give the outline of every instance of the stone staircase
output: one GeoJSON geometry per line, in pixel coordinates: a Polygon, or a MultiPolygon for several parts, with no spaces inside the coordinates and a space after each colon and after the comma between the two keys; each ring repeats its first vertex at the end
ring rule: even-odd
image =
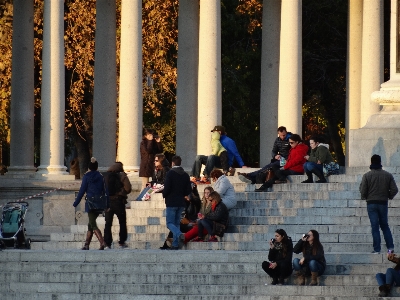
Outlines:
{"type": "MultiPolygon", "coordinates": [[[[387,261],[385,254],[371,254],[372,248],[372,239],[365,201],[360,200],[358,189],[361,176],[368,168],[354,168],[346,170],[346,174],[331,176],[327,184],[301,184],[306,176],[292,176],[288,184],[275,185],[270,193],[254,193],[255,186],[242,183],[236,177],[230,178],[237,192],[238,204],[230,213],[230,225],[226,234],[218,243],[189,243],[180,251],[158,251],[168,233],[165,223],[165,204],[160,194],[154,195],[150,201],[131,201],[127,214],[129,249],[122,250],[114,249],[103,251],[81,251],[87,225],[72,225],[69,232],[51,234],[49,242],[34,242],[30,251],[8,250],[0,252],[0,285],[1,299],[209,299],[377,299],[378,290],[375,276],[376,272],[383,272],[394,264],[387,261]],[[261,264],[268,256],[268,242],[277,228],[284,228],[295,244],[310,228],[319,231],[328,265],[324,275],[320,279],[320,286],[294,286],[292,276],[286,286],[269,286],[270,280],[261,268],[261,264]]],[[[400,224],[397,220],[399,215],[400,195],[390,202],[389,221],[395,243],[395,251],[400,248],[400,224]]],[[[114,240],[118,239],[118,221],[115,217],[113,229],[114,240]]],[[[400,182],[399,170],[392,168],[387,171],[394,172],[396,181],[400,182]]],[[[393,288],[392,295],[400,298],[400,288],[393,288]]],[[[91,243],[91,250],[99,246],[97,241],[91,243]]],[[[104,227],[104,218],[99,218],[100,227],[104,227]]],[[[387,250],[382,244],[382,253],[387,250]]],[[[199,185],[200,192],[205,185],[199,185]]]]}

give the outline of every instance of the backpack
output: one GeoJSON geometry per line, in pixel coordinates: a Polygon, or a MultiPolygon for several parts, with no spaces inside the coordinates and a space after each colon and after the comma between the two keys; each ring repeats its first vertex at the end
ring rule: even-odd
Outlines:
{"type": "Polygon", "coordinates": [[[123,183],[121,181],[119,173],[113,172],[108,172],[107,180],[106,180],[109,193],[109,196],[113,196],[117,194],[121,189],[123,187],[123,183]]]}

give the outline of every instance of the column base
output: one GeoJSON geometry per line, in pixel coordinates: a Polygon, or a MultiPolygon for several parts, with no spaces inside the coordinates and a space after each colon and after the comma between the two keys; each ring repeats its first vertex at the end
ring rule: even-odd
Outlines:
{"type": "Polygon", "coordinates": [[[70,175],[70,174],[66,172],[67,167],[59,165],[61,166],[39,166],[37,171],[35,175],[35,179],[44,180],[75,180],[75,175],[70,175]]]}
{"type": "Polygon", "coordinates": [[[393,111],[391,112],[383,112],[372,115],[365,126],[359,129],[353,129],[349,131],[349,167],[355,167],[370,166],[370,159],[373,154],[377,154],[381,156],[383,167],[393,167],[400,166],[400,147],[398,141],[400,137],[400,112],[393,111]]]}

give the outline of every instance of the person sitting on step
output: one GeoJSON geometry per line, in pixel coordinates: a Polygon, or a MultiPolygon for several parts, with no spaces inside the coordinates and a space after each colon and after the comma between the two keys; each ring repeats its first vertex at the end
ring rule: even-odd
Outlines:
{"type": "Polygon", "coordinates": [[[216,235],[222,236],[227,226],[229,217],[229,212],[226,206],[222,201],[221,196],[214,190],[209,197],[212,201],[210,213],[206,216],[199,214],[198,227],[198,237],[193,240],[193,242],[204,242],[204,228],[210,236],[208,242],[218,242],[216,235]],[[217,232],[220,225],[224,228],[221,232],[217,232]]]}
{"type": "Polygon", "coordinates": [[[233,186],[226,175],[224,175],[222,171],[218,169],[214,169],[211,173],[210,176],[213,182],[215,182],[214,185],[214,191],[218,192],[218,193],[222,199],[222,201],[226,206],[229,210],[235,207],[237,203],[234,186],[233,186]]]}
{"type": "Polygon", "coordinates": [[[286,232],[282,229],[277,229],[275,232],[274,238],[269,241],[270,247],[268,257],[269,261],[265,261],[261,264],[263,269],[272,279],[272,285],[284,285],[284,279],[288,277],[292,274],[292,264],[293,246],[291,238],[287,236],[286,232]]]}
{"type": "Polygon", "coordinates": [[[315,230],[311,230],[303,236],[293,248],[293,252],[297,254],[302,253],[303,255],[302,259],[295,258],[293,261],[293,267],[296,272],[297,280],[297,285],[305,285],[305,276],[309,276],[311,273],[311,281],[309,285],[318,285],[317,277],[323,274],[325,270],[326,266],[326,261],[324,255],[324,250],[322,245],[319,239],[319,233],[315,230]]]}
{"type": "Polygon", "coordinates": [[[302,175],[304,171],[303,169],[303,165],[306,161],[304,157],[307,155],[308,150],[308,146],[302,143],[301,137],[297,134],[293,134],[289,139],[289,143],[291,147],[286,163],[283,167],[277,166],[275,165],[271,168],[274,172],[274,177],[267,181],[259,188],[254,191],[259,192],[267,192],[269,187],[270,189],[273,184],[287,183],[287,175],[302,175]]]}
{"type": "Polygon", "coordinates": [[[392,262],[396,263],[396,265],[392,268],[388,268],[386,272],[386,274],[381,273],[377,273],[376,276],[377,281],[379,286],[379,297],[385,297],[389,296],[391,288],[395,282],[396,286],[400,286],[400,258],[396,256],[395,255],[392,251],[393,250],[389,250],[387,254],[387,259],[392,262]]]}
{"type": "Polygon", "coordinates": [[[272,150],[272,157],[271,162],[259,170],[249,173],[244,173],[238,172],[238,177],[242,182],[254,184],[257,183],[257,177],[264,172],[265,176],[263,182],[265,181],[266,176],[266,172],[274,166],[280,167],[281,161],[287,160],[289,153],[290,148],[289,139],[292,133],[287,131],[286,127],[280,126],[277,130],[278,136],[274,142],[272,150]]]}
{"type": "Polygon", "coordinates": [[[304,183],[313,183],[313,173],[320,179],[315,182],[318,183],[325,183],[327,182],[324,176],[323,169],[323,165],[329,163],[333,162],[333,159],[329,150],[329,144],[322,143],[320,137],[310,137],[310,144],[311,150],[310,155],[306,155],[304,158],[308,161],[303,164],[304,171],[307,175],[307,180],[301,182],[304,183]]]}

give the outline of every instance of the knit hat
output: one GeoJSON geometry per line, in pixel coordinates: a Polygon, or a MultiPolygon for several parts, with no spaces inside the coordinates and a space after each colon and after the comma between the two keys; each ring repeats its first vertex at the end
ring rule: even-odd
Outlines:
{"type": "Polygon", "coordinates": [[[96,158],[92,157],[90,162],[89,163],[88,168],[92,171],[96,171],[98,168],[98,161],[97,163],[96,158]]]}
{"type": "Polygon", "coordinates": [[[381,156],[376,154],[374,154],[371,158],[371,164],[373,164],[380,165],[381,163],[381,156]]]}

